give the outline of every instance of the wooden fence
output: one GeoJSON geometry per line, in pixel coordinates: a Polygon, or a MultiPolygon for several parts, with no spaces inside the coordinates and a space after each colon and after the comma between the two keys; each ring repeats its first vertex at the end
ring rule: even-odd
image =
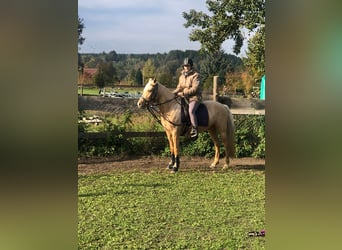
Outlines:
{"type": "MultiPolygon", "coordinates": [[[[81,139],[87,139],[91,140],[102,139],[110,137],[119,135],[123,135],[125,138],[144,137],[166,137],[166,133],[164,132],[91,132],[83,133],[85,132],[82,132],[78,133],[78,138],[81,139]]],[[[265,109],[243,108],[230,108],[230,112],[231,111],[233,115],[265,115],[265,109]]],[[[213,100],[217,100],[218,95],[217,80],[218,76],[214,76],[213,81],[213,100]]],[[[129,87],[125,85],[124,85],[117,85],[114,87],[129,87]]],[[[130,87],[142,88],[142,86],[129,86],[130,87]]]]}
{"type": "Polygon", "coordinates": [[[161,137],[165,136],[166,138],[166,133],[164,132],[86,132],[88,133],[83,132],[79,132],[78,134],[78,138],[81,139],[92,139],[90,140],[97,139],[101,139],[119,135],[123,135],[126,138],[145,137],[161,137]]]}
{"type": "MultiPolygon", "coordinates": [[[[119,135],[123,135],[126,138],[147,137],[153,138],[156,137],[166,137],[166,133],[164,131],[162,132],[79,132],[78,134],[78,138],[81,139],[88,139],[92,140],[101,139],[107,138],[119,135]]],[[[232,109],[231,111],[233,115],[265,115],[265,110],[245,109],[232,109]]]]}

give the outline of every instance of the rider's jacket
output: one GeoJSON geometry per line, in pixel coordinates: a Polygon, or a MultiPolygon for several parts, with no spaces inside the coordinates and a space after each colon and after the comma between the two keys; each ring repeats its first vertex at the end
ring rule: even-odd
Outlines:
{"type": "Polygon", "coordinates": [[[199,80],[199,75],[196,71],[192,70],[188,72],[182,71],[182,72],[179,78],[179,82],[176,88],[173,92],[174,93],[183,92],[184,96],[189,100],[189,102],[196,100],[196,101],[200,101],[202,98],[200,81],[199,80]]]}

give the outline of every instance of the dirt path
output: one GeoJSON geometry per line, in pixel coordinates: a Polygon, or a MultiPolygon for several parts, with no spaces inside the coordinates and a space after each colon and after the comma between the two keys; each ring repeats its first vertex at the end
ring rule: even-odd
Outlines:
{"type": "MultiPolygon", "coordinates": [[[[147,157],[120,157],[122,158],[114,157],[107,158],[103,157],[99,158],[78,159],[78,173],[82,175],[89,174],[104,174],[117,173],[118,171],[133,172],[150,172],[154,171],[163,172],[169,172],[166,168],[170,158],[164,157],[149,156],[147,157]]],[[[194,171],[222,171],[223,163],[223,159],[221,159],[220,164],[214,169],[210,169],[209,166],[211,163],[212,159],[207,159],[203,157],[181,157],[181,164],[179,172],[194,171]]],[[[265,170],[265,159],[245,158],[239,158],[231,160],[230,167],[231,170],[254,170],[261,171],[265,170]]]]}

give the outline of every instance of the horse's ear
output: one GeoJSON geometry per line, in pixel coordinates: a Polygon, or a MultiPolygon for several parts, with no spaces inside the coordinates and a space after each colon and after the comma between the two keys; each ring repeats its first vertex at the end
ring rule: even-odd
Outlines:
{"type": "Polygon", "coordinates": [[[156,77],[153,78],[154,83],[156,83],[157,79],[156,81],[156,77]]]}

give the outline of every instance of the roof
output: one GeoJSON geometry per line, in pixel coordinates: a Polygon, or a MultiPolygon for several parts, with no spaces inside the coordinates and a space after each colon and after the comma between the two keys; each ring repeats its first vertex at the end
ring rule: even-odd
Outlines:
{"type": "Polygon", "coordinates": [[[97,69],[98,68],[84,68],[83,70],[83,74],[93,76],[95,73],[96,75],[97,69]]]}

